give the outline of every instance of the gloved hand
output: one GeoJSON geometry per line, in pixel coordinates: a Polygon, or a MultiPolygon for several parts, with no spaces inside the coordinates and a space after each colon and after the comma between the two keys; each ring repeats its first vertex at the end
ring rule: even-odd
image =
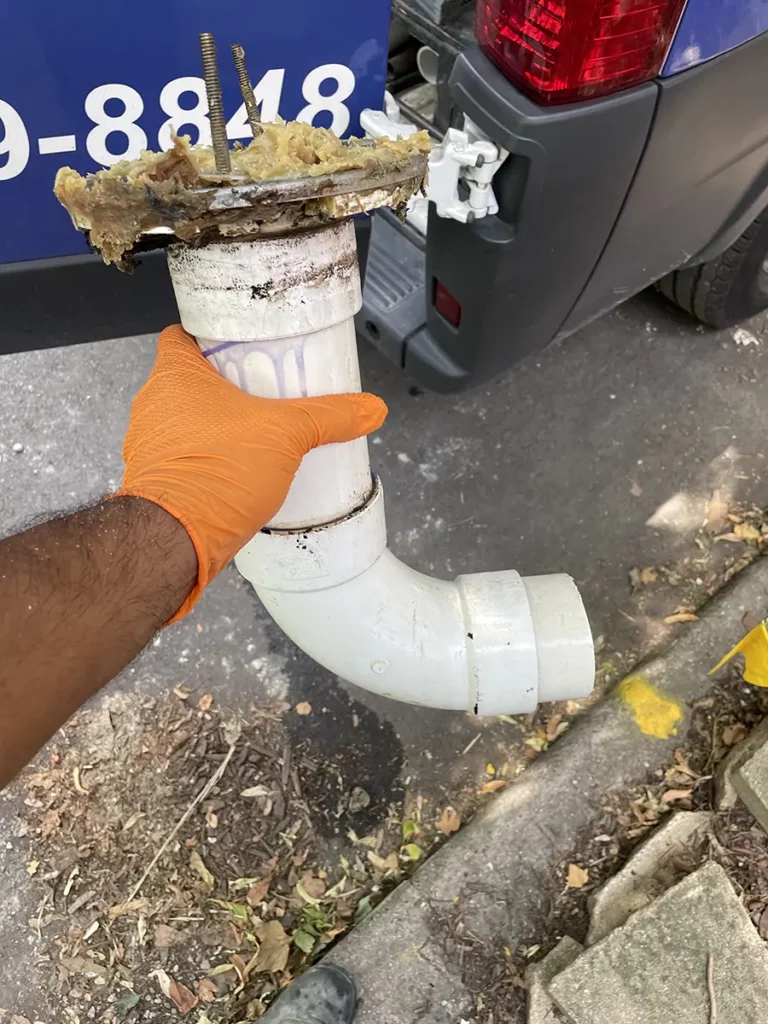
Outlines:
{"type": "Polygon", "coordinates": [[[376,430],[384,422],[388,410],[382,399],[363,393],[286,400],[260,398],[248,395],[223,377],[205,360],[192,337],[177,324],[161,332],[154,369],[134,400],[123,450],[126,467],[119,495],[130,495],[154,501],[181,522],[189,534],[198,556],[198,577],[196,585],[171,621],[176,622],[192,609],[206,585],[279,510],[305,453],[325,443],[350,441],[376,430]]]}

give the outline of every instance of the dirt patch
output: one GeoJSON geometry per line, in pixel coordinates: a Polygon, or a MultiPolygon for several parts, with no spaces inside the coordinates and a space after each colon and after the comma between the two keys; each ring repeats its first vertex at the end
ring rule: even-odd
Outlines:
{"type": "MultiPolygon", "coordinates": [[[[391,798],[398,793],[399,759],[375,765],[360,762],[353,739],[361,713],[334,693],[314,694],[315,708],[307,702],[254,708],[246,720],[225,720],[208,694],[191,695],[178,686],[173,697],[142,702],[129,695],[112,695],[74,718],[40,761],[20,778],[10,795],[21,801],[16,833],[30,841],[29,882],[37,909],[29,922],[49,1008],[57,1021],[151,1021],[164,1024],[185,1018],[218,1024],[258,1019],[280,989],[361,917],[459,823],[437,811],[433,822],[415,805],[412,819],[391,798]],[[331,713],[348,735],[349,759],[314,742],[318,719],[331,713]],[[320,828],[334,843],[319,843],[320,828]]],[[[7,1012],[29,1013],[31,1008],[19,1004],[7,1012]]]]}

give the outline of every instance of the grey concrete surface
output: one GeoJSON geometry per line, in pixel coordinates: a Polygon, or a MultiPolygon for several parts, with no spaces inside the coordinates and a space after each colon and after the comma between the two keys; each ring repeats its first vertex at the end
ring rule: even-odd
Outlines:
{"type": "Polygon", "coordinates": [[[732,779],[734,787],[738,795],[765,830],[768,831],[768,739],[764,739],[763,743],[755,748],[753,753],[742,762],[733,772],[732,779]]]}
{"type": "Polygon", "coordinates": [[[738,768],[751,758],[755,752],[768,743],[768,717],[766,717],[739,743],[728,754],[717,766],[715,776],[715,804],[719,811],[733,808],[737,803],[739,795],[734,784],[734,774],[738,768]]]}
{"type": "Polygon", "coordinates": [[[528,1024],[562,1024],[564,1019],[548,994],[549,983],[570,965],[583,950],[583,946],[571,937],[565,935],[545,958],[526,970],[525,978],[528,989],[528,1024]]]}
{"type": "Polygon", "coordinates": [[[670,1021],[680,1024],[698,1024],[713,1020],[720,1024],[764,1024],[768,1002],[768,952],[721,867],[710,862],[688,877],[580,957],[553,980],[548,990],[571,1024],[651,1024],[670,1021]],[[707,980],[710,956],[712,960],[710,987],[707,980]]]}
{"type": "Polygon", "coordinates": [[[646,906],[665,889],[658,878],[661,867],[665,867],[685,853],[686,848],[693,844],[711,822],[712,816],[707,812],[695,812],[677,811],[663,824],[654,829],[648,839],[640,845],[620,871],[603,885],[590,901],[590,925],[586,944],[592,946],[625,922],[631,914],[646,906]]]}
{"type": "Polygon", "coordinates": [[[761,560],[742,573],[706,606],[701,618],[663,654],[639,666],[637,672],[680,709],[676,730],[663,739],[642,732],[632,708],[612,694],[574,724],[571,731],[423,865],[411,880],[402,883],[351,936],[344,938],[329,955],[354,973],[366,998],[355,1024],[454,1024],[462,1018],[474,1023],[477,991],[452,945],[456,929],[486,943],[487,949],[519,949],[546,930],[552,906],[564,884],[556,869],[571,854],[578,838],[600,818],[605,793],[642,782],[653,768],[668,761],[690,724],[692,704],[706,695],[713,682],[708,672],[743,629],[741,623],[746,609],[768,610],[768,560],[761,560]],[[392,1003],[391,992],[402,992],[402,1000],[392,1003]]]}
{"type": "MultiPolygon", "coordinates": [[[[461,572],[513,566],[525,574],[569,570],[583,590],[594,631],[619,650],[643,651],[658,638],[643,618],[625,618],[630,568],[698,556],[691,536],[701,523],[712,487],[728,488],[733,497],[768,504],[768,481],[763,478],[768,370],[768,327],[764,316],[749,325],[755,344],[738,345],[731,331],[703,332],[654,296],[643,296],[480,389],[453,397],[422,394],[370,348],[361,352],[364,385],[384,396],[391,417],[371,446],[373,464],[386,483],[391,547],[414,567],[449,577],[461,572]]],[[[486,762],[510,758],[521,737],[512,725],[463,715],[404,707],[344,685],[309,661],[274,627],[234,568],[219,576],[188,620],[163,634],[113,685],[152,695],[179,683],[211,692],[219,704],[241,705],[274,698],[309,701],[323,713],[301,721],[302,739],[371,795],[370,828],[407,792],[427,794],[435,806],[463,787],[474,788],[486,762]],[[346,757],[353,721],[359,728],[354,758],[346,757]]],[[[119,484],[120,449],[131,400],[153,363],[153,339],[129,339],[0,358],[0,533],[9,532],[34,517],[94,499],[119,484]]],[[[520,891],[507,908],[488,896],[491,918],[513,934],[531,921],[536,873],[527,861],[526,847],[543,836],[524,830],[525,842],[510,845],[517,853],[480,869],[478,886],[520,891]]],[[[576,772],[556,784],[559,822],[544,836],[538,858],[550,858],[589,816],[603,784],[578,782],[592,771],[587,751],[578,755],[576,772]]],[[[618,782],[657,747],[637,739],[622,718],[600,709],[588,729],[605,730],[633,752],[625,764],[596,763],[618,782]]],[[[0,1006],[23,974],[32,946],[19,961],[0,956],[0,1006]]],[[[542,770],[511,790],[492,813],[500,816],[534,796],[542,770]]],[[[401,977],[388,954],[382,956],[382,1001],[401,977]]],[[[450,899],[464,887],[464,875],[448,869],[439,899],[450,899]]],[[[429,965],[414,959],[445,988],[448,1003],[457,1005],[445,980],[451,965],[429,965]]],[[[21,905],[13,919],[0,907],[0,939],[30,915],[21,905]]],[[[20,874],[24,846],[2,855],[7,878],[20,874]]],[[[417,973],[403,976],[404,993],[422,991],[428,981],[417,973]]],[[[714,638],[727,645],[737,628],[732,616],[714,638]]],[[[558,775],[565,763],[558,744],[546,769],[558,775]]],[[[400,940],[394,944],[405,959],[421,939],[400,940]]],[[[407,886],[397,898],[421,906],[422,899],[407,886]]],[[[415,912],[408,919],[409,935],[426,926],[415,912]]],[[[431,861],[419,871],[429,892],[431,861]]],[[[762,597],[758,588],[751,593],[754,613],[762,597]]],[[[394,1017],[362,1015],[383,1024],[394,1017]]]]}

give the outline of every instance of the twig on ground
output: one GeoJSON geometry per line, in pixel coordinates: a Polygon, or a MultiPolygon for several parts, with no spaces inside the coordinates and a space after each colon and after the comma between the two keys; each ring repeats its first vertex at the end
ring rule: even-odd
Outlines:
{"type": "Polygon", "coordinates": [[[126,903],[134,900],[154,868],[168,847],[195,809],[217,784],[222,777],[234,753],[240,733],[236,731],[231,738],[229,747],[223,760],[201,791],[193,800],[165,840],[146,869],[138,882],[134,887],[127,898],[126,903]]]}
{"type": "Polygon", "coordinates": [[[34,919],[35,928],[37,935],[38,941],[42,941],[42,919],[44,910],[50,897],[50,892],[47,891],[44,895],[39,907],[36,919],[34,919]]]}
{"type": "Polygon", "coordinates": [[[711,951],[708,956],[707,969],[707,982],[710,1004],[710,1009],[709,1024],[717,1024],[717,1008],[716,995],[714,985],[714,959],[711,951]]]}
{"type": "Polygon", "coordinates": [[[462,756],[466,755],[474,746],[481,737],[482,733],[478,733],[467,745],[462,752],[462,756]]]}

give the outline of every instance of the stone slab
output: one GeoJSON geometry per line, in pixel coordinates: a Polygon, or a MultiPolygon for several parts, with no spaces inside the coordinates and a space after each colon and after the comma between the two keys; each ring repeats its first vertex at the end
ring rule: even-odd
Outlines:
{"type": "Polygon", "coordinates": [[[683,859],[686,852],[712,821],[709,812],[695,812],[677,811],[652,832],[648,839],[637,848],[622,869],[595,894],[590,905],[591,916],[587,942],[590,946],[604,938],[615,928],[625,923],[631,914],[648,905],[674,883],[674,862],[683,859]]]}
{"type": "Polygon", "coordinates": [[[764,830],[768,831],[768,742],[764,742],[751,756],[734,770],[732,777],[734,788],[749,810],[756,818],[764,830]]]}
{"type": "Polygon", "coordinates": [[[548,986],[554,977],[570,965],[583,950],[583,945],[567,935],[563,937],[556,946],[539,962],[526,969],[525,978],[528,989],[528,1024],[561,1024],[564,1018],[553,1002],[548,993],[548,986]]]}
{"type": "Polygon", "coordinates": [[[768,1016],[768,950],[758,935],[721,866],[708,862],[586,952],[550,983],[549,992],[570,1024],[701,1024],[716,1018],[718,1024],[764,1024],[768,1016]],[[707,979],[710,954],[713,960],[712,977],[717,1011],[713,1017],[707,979]]]}
{"type": "Polygon", "coordinates": [[[737,803],[739,796],[734,781],[734,774],[738,768],[753,756],[758,749],[768,742],[768,717],[766,717],[739,743],[728,754],[718,765],[715,774],[715,805],[718,810],[725,810],[732,809],[737,803]]]}

